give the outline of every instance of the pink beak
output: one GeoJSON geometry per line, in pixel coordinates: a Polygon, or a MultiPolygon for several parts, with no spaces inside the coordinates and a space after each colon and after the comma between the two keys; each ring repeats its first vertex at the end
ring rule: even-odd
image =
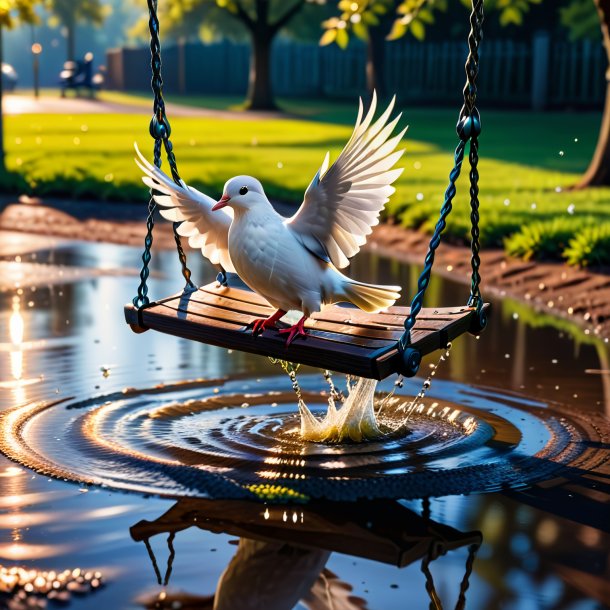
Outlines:
{"type": "Polygon", "coordinates": [[[223,208],[224,207],[229,203],[230,199],[230,198],[227,194],[223,194],[223,195],[219,201],[212,207],[212,211],[216,211],[223,208]]]}

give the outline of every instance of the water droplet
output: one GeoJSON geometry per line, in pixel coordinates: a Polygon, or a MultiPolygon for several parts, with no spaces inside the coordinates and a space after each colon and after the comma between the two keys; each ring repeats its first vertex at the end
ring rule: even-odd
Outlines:
{"type": "Polygon", "coordinates": [[[567,208],[567,210],[568,214],[573,215],[575,211],[575,206],[572,202],[567,208]]]}
{"type": "Polygon", "coordinates": [[[506,198],[508,199],[505,199],[503,203],[504,203],[504,205],[508,207],[510,204],[510,199],[506,198]]]}
{"type": "Polygon", "coordinates": [[[537,210],[537,204],[534,202],[532,202],[531,207],[531,209],[535,210],[536,208],[537,210]]]}
{"type": "Polygon", "coordinates": [[[423,201],[424,197],[424,194],[420,192],[416,194],[416,200],[419,201],[423,201]]]}

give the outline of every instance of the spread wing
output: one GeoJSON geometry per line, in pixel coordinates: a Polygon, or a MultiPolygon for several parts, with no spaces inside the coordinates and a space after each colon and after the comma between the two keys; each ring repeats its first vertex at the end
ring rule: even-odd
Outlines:
{"type": "Polygon", "coordinates": [[[161,170],[148,162],[135,144],[137,156],[136,163],[145,175],[141,178],[145,184],[156,192],[154,196],[156,202],[160,207],[160,214],[168,220],[181,223],[176,232],[188,238],[188,242],[191,247],[200,249],[205,257],[215,264],[220,264],[227,271],[231,272],[235,271],[229,255],[228,246],[228,233],[232,220],[232,210],[223,209],[212,212],[212,207],[216,202],[210,197],[187,185],[182,180],[179,186],[161,170]]]}
{"type": "Polygon", "coordinates": [[[338,268],[345,267],[366,241],[374,226],[378,224],[380,212],[395,190],[392,184],[402,173],[403,168],[393,169],[405,150],[395,151],[407,128],[394,137],[390,137],[401,116],[387,122],[394,106],[395,98],[376,122],[372,121],[376,107],[376,95],[374,94],[369,111],[363,119],[363,106],[360,100],[358,117],[351,137],[335,162],[329,167],[329,155],[327,154],[322,165],[305,192],[304,201],[295,215],[285,221],[304,246],[318,257],[332,263],[338,268]]]}

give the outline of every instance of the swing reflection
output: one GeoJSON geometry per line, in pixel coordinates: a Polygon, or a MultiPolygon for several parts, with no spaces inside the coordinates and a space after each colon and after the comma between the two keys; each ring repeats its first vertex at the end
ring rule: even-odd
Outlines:
{"type": "Polygon", "coordinates": [[[481,532],[461,532],[451,527],[431,520],[424,501],[424,515],[420,516],[398,502],[372,501],[349,503],[316,502],[306,505],[267,505],[245,501],[217,501],[193,499],[183,499],[154,521],[141,521],[130,528],[131,537],[138,542],[143,541],[150,555],[159,584],[168,585],[175,558],[174,543],[175,535],[194,526],[207,531],[238,536],[240,540],[235,555],[220,577],[215,595],[207,597],[181,594],[177,596],[164,591],[153,599],[143,601],[144,607],[169,608],[179,602],[181,607],[213,608],[217,610],[242,609],[289,610],[299,602],[311,610],[368,608],[366,601],[350,594],[353,588],[325,567],[332,552],[364,558],[403,568],[421,558],[426,590],[433,608],[442,608],[429,566],[435,559],[453,549],[468,548],[468,557],[456,608],[463,608],[475,556],[482,541],[481,532]],[[152,537],[168,533],[169,560],[163,577],[149,541],[152,537]]]}

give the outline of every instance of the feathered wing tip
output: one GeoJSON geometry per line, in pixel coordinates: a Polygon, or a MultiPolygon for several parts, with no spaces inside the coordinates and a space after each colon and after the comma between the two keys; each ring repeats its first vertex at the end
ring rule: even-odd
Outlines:
{"type": "Polygon", "coordinates": [[[349,302],[368,313],[377,313],[392,306],[400,296],[401,287],[395,286],[387,286],[375,285],[349,281],[344,284],[345,295],[349,302]]]}
{"type": "Polygon", "coordinates": [[[359,99],[358,115],[350,138],[335,162],[329,166],[328,154],[306,190],[303,204],[293,216],[286,220],[287,225],[310,251],[323,260],[331,260],[334,266],[340,269],[345,267],[366,241],[374,226],[378,224],[381,211],[395,190],[393,185],[405,168],[395,168],[404,153],[404,149],[397,149],[408,128],[392,135],[403,115],[392,116],[396,102],[395,95],[377,119],[375,115],[379,105],[376,92],[373,93],[370,105],[365,112],[363,100],[359,99]]]}
{"type": "Polygon", "coordinates": [[[231,216],[225,209],[220,212],[211,212],[215,201],[206,195],[189,186],[181,180],[179,185],[159,168],[151,164],[140,151],[136,143],[133,144],[137,155],[135,163],[143,173],[142,180],[154,193],[154,198],[159,207],[160,215],[170,221],[180,223],[176,230],[178,234],[187,238],[190,246],[201,250],[202,254],[214,264],[221,264],[226,271],[235,271],[228,252],[228,231],[231,221],[231,216]]]}

